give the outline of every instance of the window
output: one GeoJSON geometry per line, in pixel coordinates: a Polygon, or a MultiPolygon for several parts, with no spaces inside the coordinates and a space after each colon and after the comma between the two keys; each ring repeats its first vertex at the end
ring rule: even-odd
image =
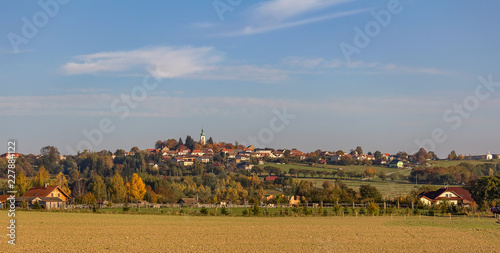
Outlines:
{"type": "Polygon", "coordinates": [[[54,195],[55,194],[51,193],[51,197],[54,197],[54,195]]]}
{"type": "Polygon", "coordinates": [[[60,195],[62,194],[58,193],[58,197],[62,196],[60,195]]]}

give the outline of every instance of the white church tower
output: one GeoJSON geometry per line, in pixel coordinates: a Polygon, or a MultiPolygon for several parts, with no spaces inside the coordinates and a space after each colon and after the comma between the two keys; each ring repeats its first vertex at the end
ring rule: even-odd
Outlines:
{"type": "Polygon", "coordinates": [[[206,143],[205,135],[204,132],[203,127],[201,132],[200,139],[200,143],[201,145],[205,145],[206,143]]]}

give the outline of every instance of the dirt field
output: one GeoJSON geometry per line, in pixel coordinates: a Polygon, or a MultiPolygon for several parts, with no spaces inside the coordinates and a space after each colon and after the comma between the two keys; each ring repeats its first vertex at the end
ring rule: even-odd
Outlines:
{"type": "Polygon", "coordinates": [[[101,252],[105,251],[118,252],[216,252],[351,252],[494,252],[500,248],[500,226],[491,218],[452,218],[412,217],[405,219],[401,217],[307,217],[254,218],[250,217],[205,217],[183,216],[103,214],[56,213],[44,212],[17,212],[17,240],[15,246],[4,244],[4,252],[101,252]]]}

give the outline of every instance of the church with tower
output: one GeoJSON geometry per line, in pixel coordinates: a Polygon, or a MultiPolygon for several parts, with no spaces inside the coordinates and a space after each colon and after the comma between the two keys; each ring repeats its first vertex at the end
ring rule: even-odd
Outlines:
{"type": "Polygon", "coordinates": [[[200,138],[200,143],[201,145],[205,145],[206,143],[206,138],[204,133],[203,126],[201,131],[200,138]]]}

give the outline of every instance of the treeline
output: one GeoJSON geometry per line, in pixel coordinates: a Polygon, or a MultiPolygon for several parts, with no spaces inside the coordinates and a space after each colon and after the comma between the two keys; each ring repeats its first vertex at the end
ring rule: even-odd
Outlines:
{"type": "Polygon", "coordinates": [[[487,176],[500,175],[500,163],[486,163],[474,165],[469,163],[464,162],[456,166],[444,167],[437,167],[417,168],[413,169],[410,175],[410,180],[414,182],[418,180],[418,182],[430,184],[441,184],[460,185],[464,185],[483,176],[487,176]]]}

